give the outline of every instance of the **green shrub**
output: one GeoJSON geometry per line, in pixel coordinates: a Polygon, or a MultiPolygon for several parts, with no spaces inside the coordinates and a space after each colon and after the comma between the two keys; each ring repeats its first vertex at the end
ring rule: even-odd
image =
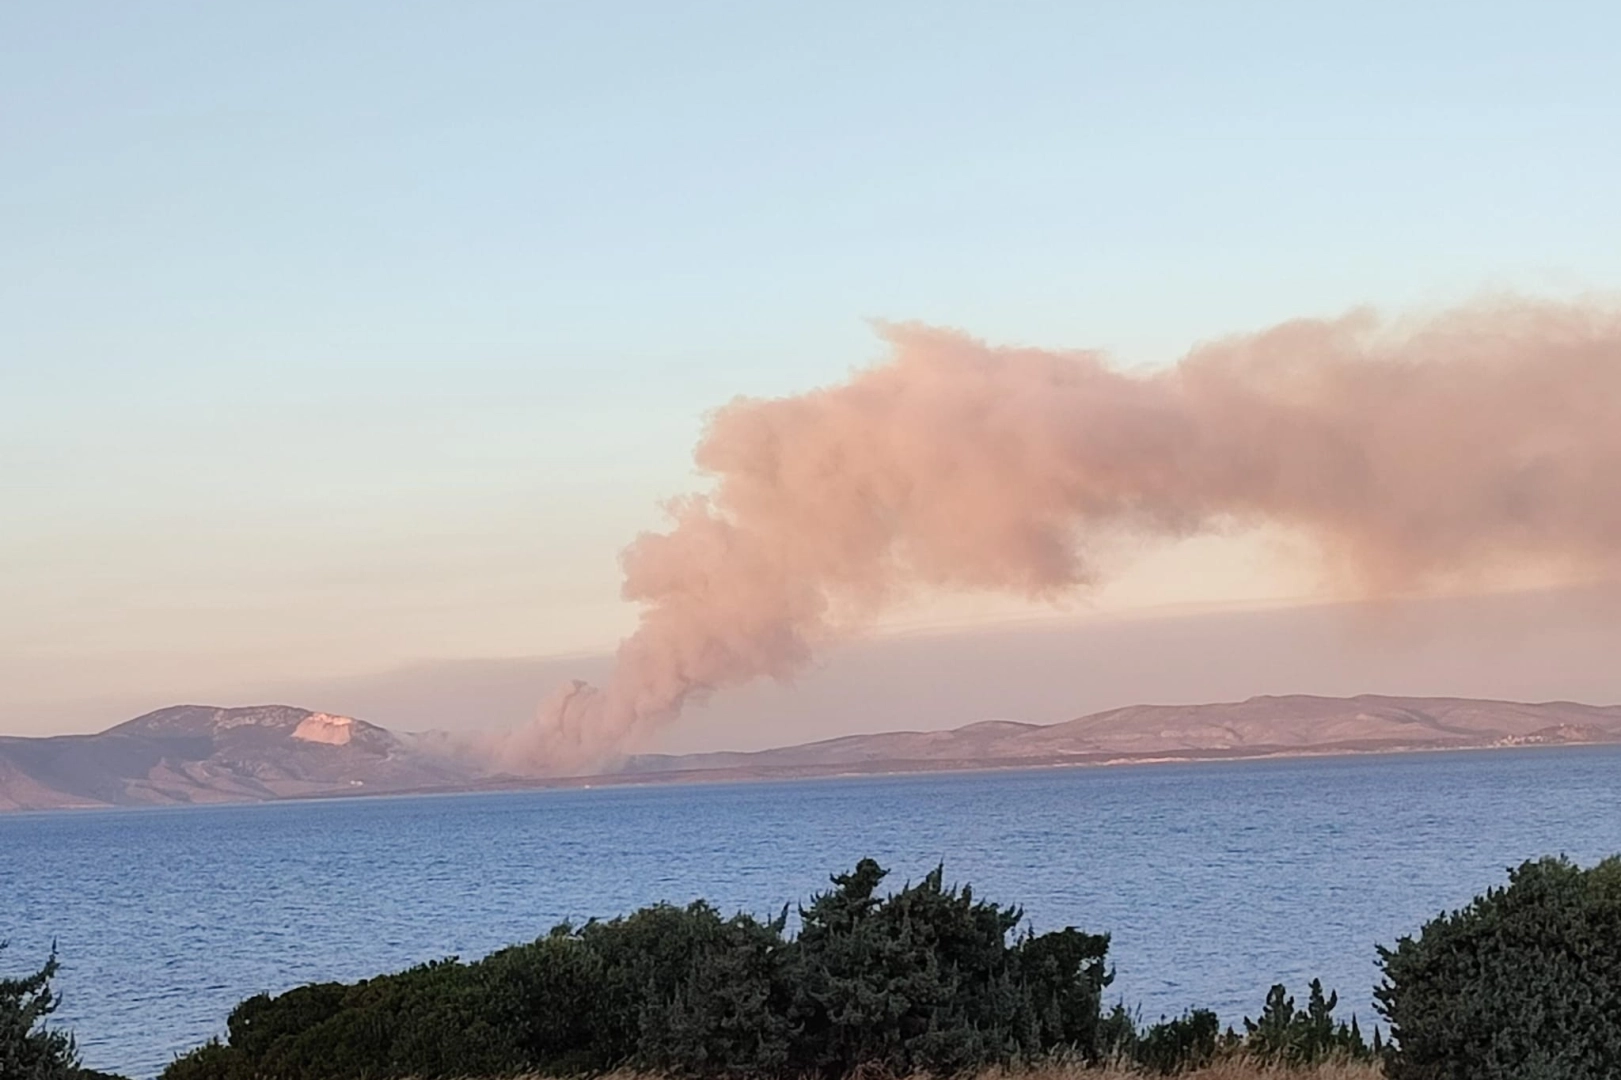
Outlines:
{"type": "Polygon", "coordinates": [[[1027,1043],[1045,1053],[1057,1047],[1073,1051],[1089,1062],[1095,1063],[1108,1053],[1112,1045],[1103,1026],[1101,1008],[1103,992],[1115,976],[1104,966],[1110,939],[1107,935],[1086,934],[1071,927],[1043,934],[1023,936],[1017,947],[1021,976],[1030,997],[1029,1005],[1034,1031],[1026,1036],[1027,1043]]]}
{"type": "MultiPolygon", "coordinates": [[[[51,990],[50,982],[59,967],[54,948],[43,967],[33,974],[18,978],[0,978],[0,1077],[9,1080],[71,1080],[78,1075],[79,1067],[74,1041],[69,1034],[45,1027],[45,1019],[58,1007],[59,997],[51,990]]],[[[0,951],[7,946],[0,940],[0,951]]]]}
{"type": "Polygon", "coordinates": [[[897,1076],[919,1071],[945,1073],[1028,1058],[1063,1045],[1095,1060],[1098,1007],[1109,977],[1102,966],[1108,939],[1067,929],[1038,937],[1027,935],[1009,945],[1008,936],[1023,918],[1018,909],[975,900],[970,888],[945,888],[940,866],[918,883],[880,900],[874,893],[886,872],[871,860],[863,860],[851,874],[834,877],[835,887],[802,909],[793,1004],[788,1016],[797,1030],[795,1064],[824,1076],[843,1076],[859,1065],[879,1065],[897,1076]]]}
{"type": "Polygon", "coordinates": [[[745,915],[729,922],[705,902],[700,901],[683,908],[663,904],[645,908],[621,918],[587,923],[579,932],[580,941],[594,964],[594,984],[586,989],[583,998],[592,1013],[588,1066],[596,1070],[639,1061],[645,1024],[651,1012],[667,1009],[678,995],[690,997],[693,978],[700,968],[712,973],[718,964],[717,954],[737,950],[747,952],[755,946],[749,930],[760,925],[745,915]]]}
{"type": "Polygon", "coordinates": [[[1509,885],[1492,889],[1464,908],[1428,921],[1417,938],[1403,937],[1394,949],[1379,948],[1384,979],[1375,994],[1397,1046],[1387,1056],[1387,1073],[1397,1080],[1593,1080],[1621,1076],[1621,858],[1612,857],[1584,871],[1563,858],[1527,862],[1509,873],[1509,885]]]}
{"type": "Polygon", "coordinates": [[[241,1003],[227,1019],[228,1044],[212,1044],[176,1061],[165,1074],[173,1080],[247,1079],[279,1080],[325,1077],[415,1073],[425,1076],[494,1075],[515,1071],[525,1059],[513,1042],[516,1033],[510,1017],[501,1015],[491,982],[470,966],[448,961],[424,965],[399,974],[351,985],[318,984],[297,988],[275,998],[262,994],[241,1003]]]}
{"type": "Polygon", "coordinates": [[[942,868],[889,896],[876,895],[886,871],[867,859],[802,908],[798,937],[785,937],[787,911],[768,923],[743,914],[726,919],[707,904],[650,906],[622,918],[557,928],[550,935],[470,964],[451,959],[351,985],[318,984],[244,1001],[229,1017],[227,1041],[199,1048],[170,1065],[164,1080],[337,1080],[540,1073],[574,1075],[632,1067],[703,1077],[841,1076],[860,1066],[945,1073],[1032,1059],[1059,1050],[1097,1061],[1107,938],[1068,930],[1009,938],[1023,917],[1017,909],[975,900],[970,889],[945,888],[942,868]]]}
{"type": "MultiPolygon", "coordinates": [[[[1108,937],[1074,930],[1016,934],[1023,914],[943,884],[943,867],[887,896],[878,893],[887,871],[866,859],[799,910],[800,932],[787,937],[787,907],[773,921],[722,915],[706,903],[652,906],[612,920],[558,926],[548,935],[467,964],[451,958],[353,984],[321,983],[245,1000],[228,1017],[227,1034],[171,1062],[163,1080],[379,1080],[539,1074],[574,1077],[629,1068],[707,1079],[835,1078],[858,1072],[951,1074],[1037,1062],[1122,1063],[1149,1073],[1172,1075],[1235,1053],[1264,1067],[1307,1068],[1335,1060],[1382,1060],[1392,1080],[1593,1080],[1621,1076],[1621,856],[1583,870],[1560,858],[1524,863],[1499,887],[1379,952],[1384,978],[1375,994],[1394,1041],[1365,1043],[1356,1019],[1336,1021],[1337,996],[1313,980],[1304,1009],[1278,984],[1240,1037],[1201,1009],[1142,1028],[1123,1004],[1103,1013],[1108,937]]],[[[80,1068],[71,1036],[44,1025],[57,1005],[55,952],[36,974],[0,981],[0,1080],[121,1080],[80,1068]]]]}
{"type": "Polygon", "coordinates": [[[1215,1012],[1199,1008],[1140,1029],[1138,1018],[1119,1003],[1101,1021],[1100,1043],[1107,1059],[1148,1072],[1167,1075],[1203,1067],[1222,1057],[1237,1056],[1264,1068],[1307,1069],[1332,1061],[1375,1061],[1382,1051],[1377,1029],[1371,1046],[1364,1041],[1355,1016],[1348,1024],[1335,1021],[1332,1014],[1338,999],[1334,992],[1325,997],[1320,980],[1312,980],[1307,1008],[1299,1011],[1283,985],[1273,986],[1258,1021],[1244,1017],[1245,1034],[1240,1036],[1230,1028],[1222,1032],[1215,1012]]]}
{"type": "Polygon", "coordinates": [[[1160,1020],[1135,1038],[1129,1058],[1142,1069],[1163,1074],[1170,1074],[1207,1065],[1215,1058],[1222,1045],[1218,1018],[1213,1011],[1201,1009],[1191,1011],[1180,1017],[1160,1020]]]}
{"type": "Polygon", "coordinates": [[[1271,987],[1259,1020],[1243,1019],[1246,1030],[1242,1045],[1247,1056],[1264,1064],[1306,1067],[1337,1059],[1372,1060],[1375,1051],[1364,1040],[1355,1016],[1348,1024],[1334,1020],[1333,1012],[1338,1002],[1337,992],[1332,992],[1325,998],[1320,980],[1314,979],[1309,986],[1309,997],[1306,1009],[1298,1010],[1282,984],[1271,987]]]}
{"type": "MultiPolygon", "coordinates": [[[[468,967],[469,979],[482,987],[492,1021],[511,1034],[503,1043],[501,1056],[561,1075],[598,1069],[625,1053],[624,1047],[613,1044],[603,1013],[603,961],[571,926],[561,925],[537,942],[502,950],[468,967]]],[[[446,1073],[454,1073],[453,1063],[446,1062],[446,1073]]]]}
{"type": "Polygon", "coordinates": [[[683,975],[669,992],[650,996],[641,1012],[637,1059],[645,1067],[669,1073],[694,1075],[771,1076],[785,1072],[793,1059],[795,1029],[790,1018],[797,976],[797,954],[782,938],[787,909],[768,925],[741,914],[715,926],[715,932],[695,950],[683,975]]]}
{"type": "Polygon", "coordinates": [[[240,1049],[227,1046],[215,1038],[177,1058],[168,1065],[162,1073],[164,1080],[251,1080],[252,1070],[249,1060],[240,1049]]]}

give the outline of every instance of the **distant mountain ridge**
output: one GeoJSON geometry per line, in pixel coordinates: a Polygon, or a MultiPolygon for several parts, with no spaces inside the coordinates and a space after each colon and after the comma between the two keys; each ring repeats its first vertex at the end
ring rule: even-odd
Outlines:
{"type": "Polygon", "coordinates": [[[845,737],[761,751],[632,756],[609,774],[542,780],[494,773],[433,751],[441,740],[397,733],[361,720],[282,705],[229,708],[187,705],[158,710],[96,734],[32,738],[0,736],[0,810],[269,800],[314,796],[490,789],[528,786],[725,780],[1256,757],[1621,742],[1621,706],[1593,706],[1570,702],[1521,703],[1458,698],[1407,698],[1370,695],[1337,699],[1299,695],[1190,706],[1129,706],[1048,726],[993,719],[943,731],[901,731],[845,737]]]}
{"type": "Polygon", "coordinates": [[[1621,706],[1593,706],[1570,702],[1522,703],[1458,698],[1405,698],[1374,695],[1340,698],[1293,695],[1255,697],[1239,702],[1178,706],[1135,705],[1045,726],[994,719],[943,731],[855,735],[772,750],[679,755],[641,755],[630,759],[622,771],[632,774],[732,774],[783,775],[1052,765],[1309,754],[1412,751],[1503,746],[1621,742],[1621,706]]]}
{"type": "Polygon", "coordinates": [[[97,734],[38,738],[0,737],[0,809],[250,801],[328,794],[372,793],[452,787],[477,778],[472,769],[415,749],[411,739],[360,720],[281,705],[239,708],[181,705],[146,714],[97,734]]]}

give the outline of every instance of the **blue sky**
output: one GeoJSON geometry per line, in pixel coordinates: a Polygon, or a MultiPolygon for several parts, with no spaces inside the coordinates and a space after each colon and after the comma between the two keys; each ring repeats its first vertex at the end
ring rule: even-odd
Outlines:
{"type": "Polygon", "coordinates": [[[0,727],[25,714],[77,725],[108,703],[225,693],[245,679],[368,671],[419,659],[559,653],[608,645],[635,614],[617,602],[615,552],[637,529],[658,525],[657,500],[693,484],[687,457],[705,410],[738,393],[781,394],[832,381],[878,356],[867,318],[926,319],[1002,341],[1113,348],[1125,363],[1167,363],[1200,338],[1367,303],[1398,310],[1504,289],[1560,294],[1620,287],[1621,76],[1613,59],[1621,9],[1599,4],[1278,4],[54,3],[14,0],[0,7],[0,689],[0,727]]]}

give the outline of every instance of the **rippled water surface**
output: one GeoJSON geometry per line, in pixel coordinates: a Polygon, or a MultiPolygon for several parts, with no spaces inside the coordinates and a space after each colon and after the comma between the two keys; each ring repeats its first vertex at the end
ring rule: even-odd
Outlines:
{"type": "Polygon", "coordinates": [[[88,1065],[150,1077],[175,1054],[221,1031],[226,1013],[243,996],[313,980],[352,979],[451,954],[469,957],[538,935],[561,920],[620,913],[649,902],[707,897],[724,908],[769,913],[824,886],[828,874],[874,854],[902,880],[945,860],[949,880],[973,882],[981,896],[1022,904],[1038,930],[1068,924],[1112,932],[1117,994],[1151,1017],[1199,1004],[1215,1007],[1229,1023],[1257,1010],[1267,985],[1322,976],[1366,1019],[1375,976],[1374,948],[1502,879],[1504,868],[1525,858],[1561,851],[1584,863],[1621,849],[1621,748],[1588,748],[1304,760],[312,802],[243,806],[0,815],[0,938],[11,938],[0,969],[11,974],[42,958],[55,938],[62,958],[63,1022],[75,1028],[88,1065]]]}

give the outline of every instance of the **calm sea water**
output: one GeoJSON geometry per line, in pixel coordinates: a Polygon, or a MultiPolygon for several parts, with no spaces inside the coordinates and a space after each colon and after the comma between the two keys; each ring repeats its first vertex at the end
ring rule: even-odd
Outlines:
{"type": "Polygon", "coordinates": [[[1151,1017],[1197,1005],[1215,1007],[1229,1023],[1257,1011],[1268,985],[1322,976],[1365,1021],[1371,1014],[1375,942],[1389,943],[1441,909],[1462,904],[1522,859],[1560,851],[1584,863],[1621,850],[1621,748],[1588,748],[1115,768],[289,803],[249,806],[0,815],[0,936],[12,939],[0,968],[12,974],[41,959],[55,939],[62,959],[63,1022],[76,1030],[87,1064],[143,1077],[222,1028],[227,1011],[244,996],[313,980],[349,980],[451,954],[469,958],[540,934],[558,922],[704,896],[724,907],[768,914],[825,886],[827,876],[871,854],[893,870],[896,885],[944,860],[949,880],[973,883],[981,896],[1022,904],[1038,930],[1068,924],[1111,932],[1118,978],[1111,992],[1151,1017]]]}

